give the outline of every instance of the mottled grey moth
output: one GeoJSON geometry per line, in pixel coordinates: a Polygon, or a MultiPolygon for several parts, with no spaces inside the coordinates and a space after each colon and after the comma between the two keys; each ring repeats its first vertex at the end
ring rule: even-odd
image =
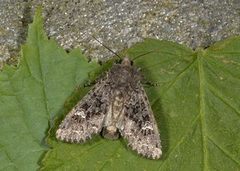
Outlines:
{"type": "Polygon", "coordinates": [[[117,139],[120,135],[128,141],[130,147],[135,150],[140,154],[146,157],[154,159],[158,159],[162,155],[160,140],[160,136],[154,116],[146,94],[141,83],[142,77],[138,68],[132,65],[133,64],[128,57],[124,58],[120,64],[114,64],[111,69],[107,72],[105,76],[101,77],[91,90],[77,104],[66,116],[60,125],[56,133],[57,140],[58,139],[73,143],[79,143],[84,142],[88,139],[90,139],[93,134],[101,133],[105,138],[112,139],[117,139]]]}

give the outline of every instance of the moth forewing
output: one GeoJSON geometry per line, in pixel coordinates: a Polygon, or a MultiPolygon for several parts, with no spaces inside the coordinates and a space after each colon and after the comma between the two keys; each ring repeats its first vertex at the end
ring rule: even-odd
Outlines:
{"type": "Polygon", "coordinates": [[[60,125],[56,133],[56,137],[61,140],[64,140],[68,142],[77,142],[75,143],[83,142],[87,139],[91,138],[91,134],[96,134],[102,132],[103,137],[110,139],[117,139],[120,135],[128,141],[130,147],[142,155],[149,158],[156,159],[160,158],[162,153],[161,148],[160,137],[157,126],[149,101],[141,83],[141,75],[139,69],[132,65],[130,60],[126,56],[120,64],[114,64],[112,68],[108,71],[106,75],[100,79],[97,83],[89,92],[66,116],[60,125]]]}

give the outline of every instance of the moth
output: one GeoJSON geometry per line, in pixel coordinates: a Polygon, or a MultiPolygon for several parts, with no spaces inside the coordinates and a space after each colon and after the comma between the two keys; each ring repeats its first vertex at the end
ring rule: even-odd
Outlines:
{"type": "Polygon", "coordinates": [[[114,64],[110,70],[102,77],[99,80],[94,86],[76,105],[66,116],[56,132],[57,139],[73,143],[80,143],[84,142],[88,139],[91,139],[92,135],[101,133],[103,137],[112,140],[117,139],[121,136],[127,140],[129,146],[139,154],[152,159],[159,159],[162,153],[161,148],[160,136],[156,122],[147,96],[141,83],[142,77],[139,69],[133,65],[131,60],[127,57],[125,57],[120,64],[114,64]]]}

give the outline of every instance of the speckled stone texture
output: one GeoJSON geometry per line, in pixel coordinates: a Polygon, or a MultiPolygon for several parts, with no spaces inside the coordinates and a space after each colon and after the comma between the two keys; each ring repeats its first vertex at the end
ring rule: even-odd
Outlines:
{"type": "Polygon", "coordinates": [[[150,0],[69,0],[45,0],[41,1],[35,0],[30,1],[24,0],[0,0],[0,61],[5,61],[11,57],[17,56],[21,45],[26,39],[27,26],[31,21],[35,7],[40,4],[43,6],[45,21],[45,28],[49,36],[54,38],[66,49],[81,47],[89,57],[101,59],[106,59],[114,55],[96,41],[93,36],[114,51],[118,52],[147,37],[169,40],[185,44],[194,49],[198,47],[206,47],[215,42],[234,35],[239,35],[240,31],[240,0],[150,0]]]}

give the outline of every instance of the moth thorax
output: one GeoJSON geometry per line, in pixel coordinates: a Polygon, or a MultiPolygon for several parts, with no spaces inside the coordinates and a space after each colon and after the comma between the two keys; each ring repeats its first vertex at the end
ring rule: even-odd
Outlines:
{"type": "Polygon", "coordinates": [[[114,100],[113,103],[113,107],[112,105],[113,109],[113,119],[115,119],[119,117],[120,113],[122,110],[124,102],[124,97],[121,91],[117,90],[115,92],[115,96],[113,100],[114,100]]]}
{"type": "Polygon", "coordinates": [[[122,103],[123,102],[123,98],[124,96],[122,91],[118,89],[116,91],[115,89],[114,96],[114,101],[116,104],[117,105],[119,104],[117,103],[122,103]]]}

